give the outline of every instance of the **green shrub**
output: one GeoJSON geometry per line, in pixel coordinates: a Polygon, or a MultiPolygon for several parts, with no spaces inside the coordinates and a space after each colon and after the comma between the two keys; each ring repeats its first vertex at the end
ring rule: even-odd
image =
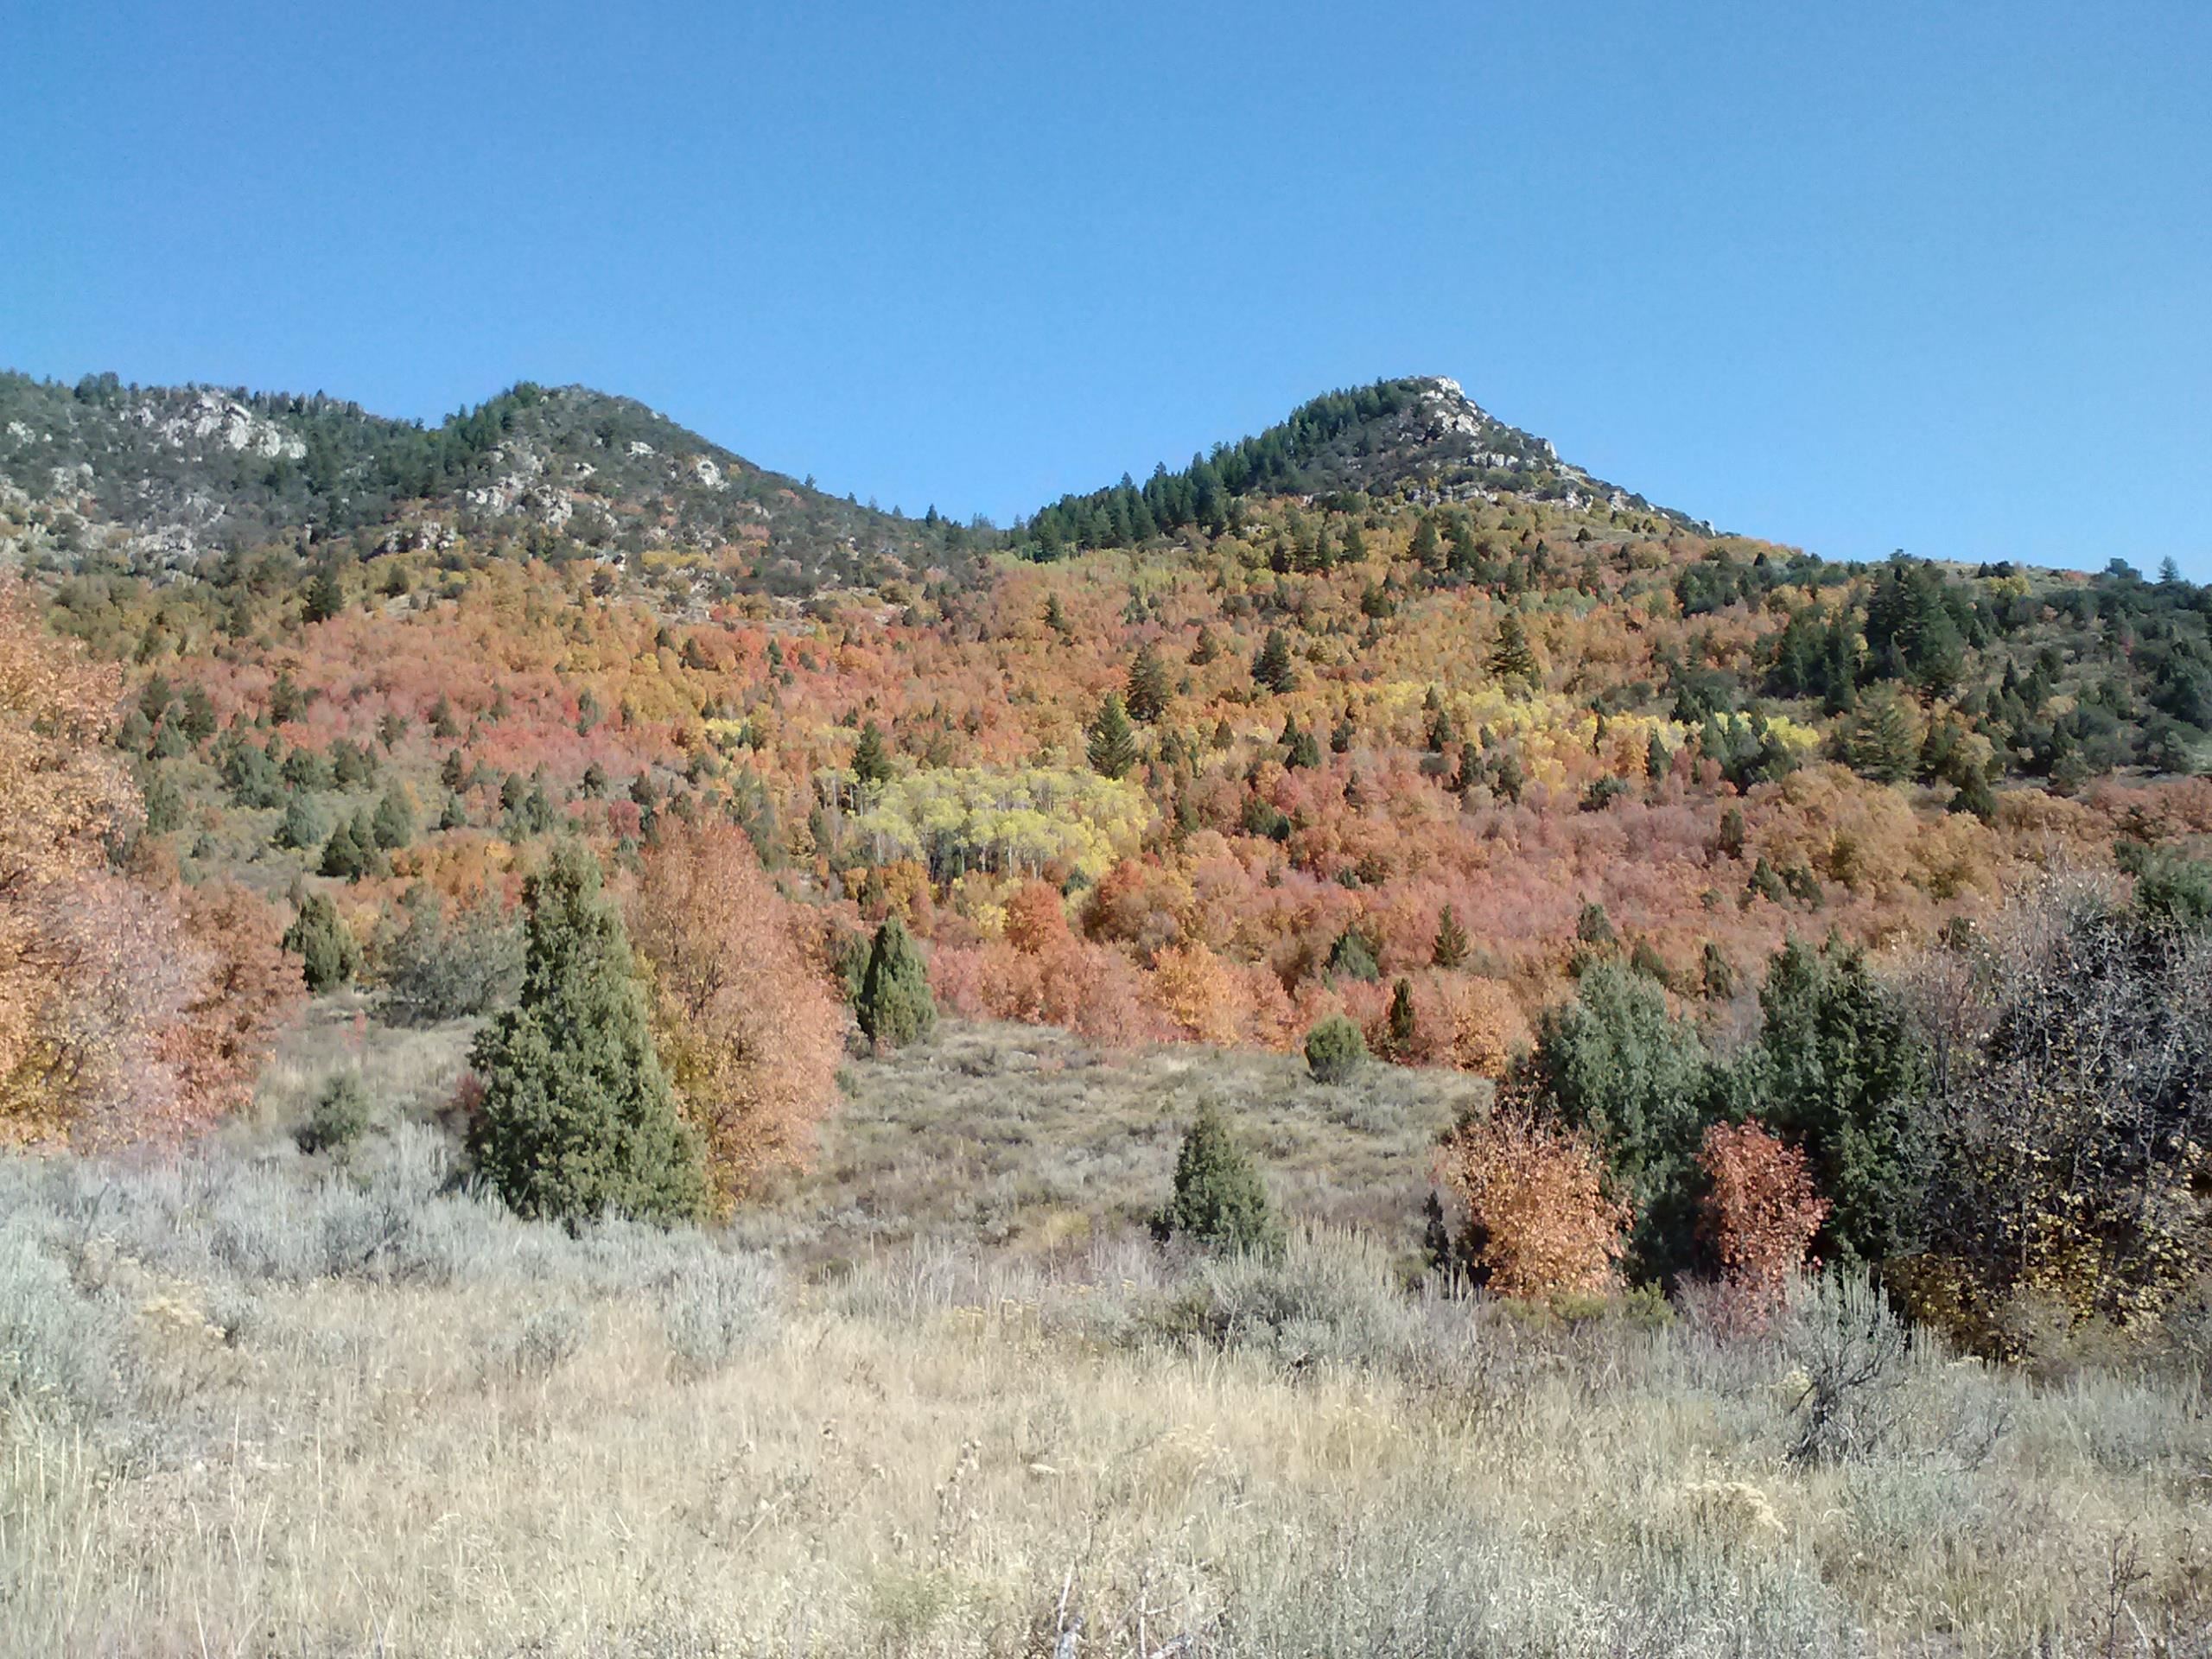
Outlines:
{"type": "Polygon", "coordinates": [[[1357,928],[1348,929],[1335,941],[1325,964],[1325,974],[1332,978],[1347,978],[1372,983],[1380,978],[1380,968],[1373,948],[1357,928]]]}
{"type": "Polygon", "coordinates": [[[1368,1058],[1368,1047],[1359,1027],[1344,1015],[1333,1014],[1316,1024],[1309,1033],[1305,1044],[1305,1056],[1313,1077],[1325,1084],[1339,1084],[1350,1078],[1368,1058]]]}
{"type": "Polygon", "coordinates": [[[1218,1108],[1209,1101],[1200,1108],[1179,1151],[1172,1198],[1156,1226],[1162,1236],[1180,1236],[1210,1246],[1240,1250],[1272,1250],[1279,1246],[1281,1236],[1263,1183],[1255,1167],[1236,1143],[1218,1108]]]}
{"type": "Polygon", "coordinates": [[[899,918],[893,915],[877,931],[862,979],[855,1011],[861,1029],[871,1039],[894,1048],[926,1038],[933,1029],[936,1014],[925,962],[899,918]]]}
{"type": "Polygon", "coordinates": [[[346,1070],[328,1079],[296,1136],[302,1150],[309,1154],[346,1151],[365,1134],[371,1123],[372,1109],[367,1092],[358,1072],[346,1070]]]}
{"type": "Polygon", "coordinates": [[[435,893],[418,887],[402,902],[406,923],[384,950],[385,1018],[397,1025],[424,1025],[490,1013],[513,996],[522,967],[522,943],[518,930],[500,912],[496,897],[487,889],[472,907],[448,920],[435,893]]]}
{"type": "Polygon", "coordinates": [[[279,824],[276,838],[278,845],[288,849],[307,851],[321,846],[328,833],[328,826],[310,797],[304,793],[296,793],[289,800],[279,824]]]}
{"type": "Polygon", "coordinates": [[[283,948],[302,958],[303,977],[308,991],[318,994],[333,989],[352,980],[359,969],[361,958],[359,943],[331,900],[321,893],[309,893],[302,901],[296,918],[283,938],[283,948]]]}

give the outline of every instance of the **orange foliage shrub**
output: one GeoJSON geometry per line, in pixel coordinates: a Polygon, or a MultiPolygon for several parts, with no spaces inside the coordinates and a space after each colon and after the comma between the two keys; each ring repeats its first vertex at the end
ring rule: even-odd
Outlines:
{"type": "Polygon", "coordinates": [[[631,938],[650,975],[657,1038],[687,1111],[705,1137],[710,1177],[725,1203],[741,1195],[773,1167],[803,1166],[811,1156],[814,1128],[834,1105],[846,1015],[806,960],[786,905],[761,871],[751,843],[741,828],[718,817],[691,824],[669,822],[646,864],[629,904],[631,938]]]}
{"type": "Polygon", "coordinates": [[[1158,867],[1125,859],[1113,867],[1092,890],[1084,906],[1083,922],[1085,932],[1095,940],[1129,944],[1143,950],[1154,950],[1177,939],[1182,931],[1179,918],[1193,903],[1192,889],[1176,873],[1158,867]]]}
{"type": "Polygon", "coordinates": [[[1753,1121],[1738,1125],[1715,1123],[1706,1131],[1698,1160],[1711,1185],[1703,1201],[1703,1227],[1729,1281],[1763,1296],[1778,1295],[1789,1276],[1804,1266],[1811,1243],[1829,1211],[1828,1202],[1816,1196],[1802,1151],[1786,1146],[1753,1121]]]}
{"type": "Polygon", "coordinates": [[[1608,1199],[1603,1190],[1598,1158],[1586,1139],[1516,1111],[1506,1111],[1465,1128],[1439,1152],[1439,1175],[1466,1207],[1464,1253],[1478,1281],[1502,1297],[1532,1298],[1562,1291],[1602,1292],[1613,1283],[1630,1216],[1627,1205],[1608,1199]]]}
{"type": "Polygon", "coordinates": [[[140,804],[115,752],[105,746],[119,683],[114,673],[86,664],[76,648],[46,633],[20,588],[0,585],[0,1144],[118,1143],[177,1133],[205,1120],[230,1098],[213,1074],[185,1064],[179,1024],[207,996],[210,960],[188,937],[169,871],[133,877],[111,868],[108,847],[137,824],[140,804]]]}
{"type": "Polygon", "coordinates": [[[1440,1063],[1493,1078],[1501,1077],[1514,1052],[1529,1045],[1533,1033],[1510,988],[1496,980],[1471,976],[1439,976],[1416,987],[1414,999],[1420,1033],[1440,1063]]]}
{"type": "Polygon", "coordinates": [[[1006,901],[1003,935],[1007,943],[1024,954],[1033,956],[1042,954],[1065,944],[1071,935],[1065,907],[1059,891],[1040,880],[1025,882],[1006,901]]]}
{"type": "Polygon", "coordinates": [[[953,995],[953,1006],[963,1012],[962,998],[970,995],[980,1011],[992,1017],[1032,1024],[1063,1026],[1102,1046],[1113,1046],[1144,1040],[1156,1033],[1160,1021],[1144,1002],[1141,972],[1119,950],[1069,938],[1033,955],[1001,939],[975,953],[972,993],[962,982],[969,971],[965,964],[948,964],[944,981],[953,995]]]}
{"type": "Polygon", "coordinates": [[[223,881],[189,890],[186,899],[186,925],[208,966],[202,986],[170,1036],[169,1051],[179,1061],[194,1119],[205,1122],[238,1109],[249,1102],[255,1079],[273,1050],[276,1037],[302,1009],[307,997],[299,961],[281,948],[285,920],[276,908],[239,884],[223,881]]]}
{"type": "Polygon", "coordinates": [[[1236,1044],[1242,1033],[1247,999],[1242,980],[1201,943],[1163,949],[1156,954],[1147,988],[1148,1001],[1166,1019],[1177,1036],[1188,1040],[1222,1046],[1236,1044]]]}

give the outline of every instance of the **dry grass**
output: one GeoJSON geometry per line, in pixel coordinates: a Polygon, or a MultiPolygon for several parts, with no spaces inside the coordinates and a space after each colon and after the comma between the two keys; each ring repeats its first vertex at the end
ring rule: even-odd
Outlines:
{"type": "Polygon", "coordinates": [[[373,1023],[373,1001],[356,992],[314,1001],[305,1020],[287,1035],[257,1082],[252,1111],[228,1129],[233,1141],[251,1142],[273,1129],[289,1132],[297,1126],[334,1072],[356,1070],[386,1122],[430,1117],[449,1101],[474,1034],[474,1022],[460,1020],[420,1028],[393,1028],[373,1023]]]}
{"type": "Polygon", "coordinates": [[[1203,1097],[1220,1102],[1239,1136],[1265,1166],[1272,1195],[1289,1215],[1375,1231],[1410,1252],[1417,1243],[1431,1147],[1462,1112],[1487,1103],[1490,1084],[1463,1074],[1372,1065],[1340,1087],[1313,1083],[1298,1056],[1175,1046],[1104,1056],[1055,1027],[950,1024],[930,1046],[848,1067],[845,1106],[826,1128],[819,1166],[742,1224],[751,1236],[812,1259],[855,1255],[918,1239],[972,1240],[1024,1255],[1060,1255],[1145,1224],[1164,1201],[1178,1144],[1203,1097]]]}
{"type": "Polygon", "coordinates": [[[1326,1091],[1276,1090],[1264,1059],[1191,1076],[1154,1056],[1110,1078],[1066,1048],[1058,1071],[1013,1061],[1005,1033],[957,1033],[933,1056],[859,1069],[861,1103],[818,1177],[747,1224],[815,1262],[796,1276],[726,1237],[614,1227],[570,1238],[448,1189],[441,1144],[404,1124],[333,1173],[288,1149],[217,1148],[181,1167],[136,1171],[70,1163],[0,1168],[0,1653],[1044,1656],[1079,1621],[1083,1656],[2119,1654],[2207,1651],[2206,1482],[2212,1442],[2194,1383],[2086,1374],[2051,1389],[1919,1348],[1897,1357],[1847,1453],[1822,1465],[1792,1461],[1802,1382],[1850,1322],[1832,1295],[1808,1300],[1766,1340],[1722,1344],[1689,1321],[1655,1327],[1617,1313],[1562,1320],[1402,1291],[1402,1239],[1304,1230],[1282,1262],[1173,1261],[1122,1224],[1159,1200],[1178,1086],[1282,1101],[1255,1141],[1283,1149],[1279,1193],[1400,1219],[1394,1147],[1419,1148],[1411,1118],[1332,1131],[1326,1091]],[[1096,1197],[1086,1244],[1039,1220],[1096,1197]],[[959,1170],[991,1192],[987,1204],[923,1185],[959,1170]],[[905,1196],[919,1218],[901,1243],[883,1206],[905,1196]],[[856,1264],[829,1262],[848,1240],[869,1242],[856,1264]]]}

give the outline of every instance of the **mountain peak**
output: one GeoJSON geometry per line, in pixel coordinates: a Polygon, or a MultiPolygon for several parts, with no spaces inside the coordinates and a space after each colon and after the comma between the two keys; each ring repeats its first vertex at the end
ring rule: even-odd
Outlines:
{"type": "Polygon", "coordinates": [[[1321,487],[1449,500],[1512,497],[1557,501],[1573,509],[1593,505],[1657,512],[1687,526],[1694,521],[1560,459],[1553,442],[1499,419],[1472,399],[1457,379],[1443,376],[1419,376],[1382,381],[1359,393],[1335,393],[1308,404],[1291,418],[1294,428],[1303,415],[1351,397],[1363,406],[1359,417],[1328,439],[1304,470],[1321,487]]]}

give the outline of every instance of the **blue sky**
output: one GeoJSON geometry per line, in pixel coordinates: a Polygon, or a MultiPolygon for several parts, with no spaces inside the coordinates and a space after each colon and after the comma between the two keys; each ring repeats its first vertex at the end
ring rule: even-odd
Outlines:
{"type": "Polygon", "coordinates": [[[1393,5],[523,5],[170,4],[0,0],[10,93],[0,112],[0,363],[70,379],[87,371],[350,395],[378,411],[434,418],[523,377],[633,394],[753,459],[883,503],[1007,518],[1045,500],[1260,428],[1316,391],[1401,372],[1439,372],[1595,472],[1723,524],[1849,557],[1889,551],[2095,566],[2115,556],[2212,575],[2212,7],[2202,1],[1807,5],[1648,0],[1393,5]]]}

